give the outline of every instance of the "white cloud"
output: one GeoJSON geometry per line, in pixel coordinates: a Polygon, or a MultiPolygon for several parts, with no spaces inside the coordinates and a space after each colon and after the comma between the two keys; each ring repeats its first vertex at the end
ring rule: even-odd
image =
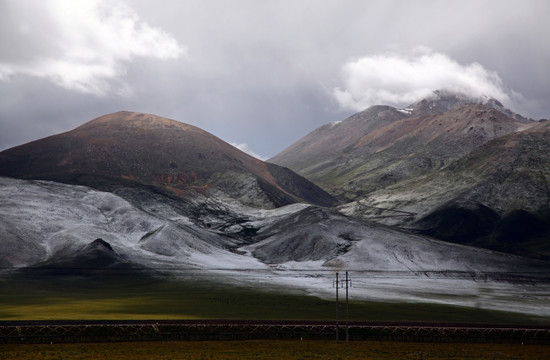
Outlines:
{"type": "Polygon", "coordinates": [[[495,98],[506,104],[521,95],[505,88],[501,79],[496,72],[487,70],[483,66],[476,62],[466,65],[460,64],[445,54],[437,53],[426,47],[417,47],[410,56],[395,53],[367,56],[348,61],[343,67],[344,86],[333,89],[333,95],[343,109],[347,110],[360,111],[372,105],[383,104],[398,106],[404,106],[419,100],[424,97],[439,89],[444,89],[475,96],[487,96],[495,98]]]}
{"type": "Polygon", "coordinates": [[[244,152],[254,157],[263,161],[267,160],[266,159],[266,158],[256,153],[249,148],[248,144],[244,143],[231,143],[229,144],[244,152]]]}
{"type": "Polygon", "coordinates": [[[102,0],[83,0],[75,1],[52,0],[48,1],[34,1],[12,2],[8,13],[0,17],[0,21],[4,20],[9,21],[10,27],[9,42],[14,45],[11,54],[0,54],[0,80],[8,81],[16,75],[28,75],[47,79],[58,85],[71,90],[98,95],[104,95],[110,92],[120,93],[128,93],[128,86],[120,80],[125,74],[124,62],[128,62],[137,57],[150,57],[160,59],[174,59],[186,54],[186,49],[180,46],[172,35],[141,20],[135,12],[123,2],[102,0]]]}

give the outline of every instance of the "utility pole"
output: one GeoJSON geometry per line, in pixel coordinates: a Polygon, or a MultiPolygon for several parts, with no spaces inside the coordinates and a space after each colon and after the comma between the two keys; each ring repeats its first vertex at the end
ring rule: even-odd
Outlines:
{"type": "Polygon", "coordinates": [[[345,288],[346,294],[346,317],[345,321],[346,337],[346,342],[350,341],[349,340],[349,287],[351,287],[351,279],[349,275],[347,270],[345,273],[345,280],[339,280],[339,274],[340,273],[336,272],[336,278],[333,284],[335,288],[336,292],[336,341],[339,342],[339,288],[345,288]]]}
{"type": "Polygon", "coordinates": [[[340,341],[339,340],[339,306],[338,291],[339,287],[338,272],[336,272],[335,289],[336,287],[336,342],[340,341]]]}
{"type": "Polygon", "coordinates": [[[345,274],[346,276],[345,280],[346,296],[346,342],[349,342],[349,308],[348,293],[348,289],[350,285],[351,287],[351,280],[348,276],[348,272],[347,270],[345,274]]]}

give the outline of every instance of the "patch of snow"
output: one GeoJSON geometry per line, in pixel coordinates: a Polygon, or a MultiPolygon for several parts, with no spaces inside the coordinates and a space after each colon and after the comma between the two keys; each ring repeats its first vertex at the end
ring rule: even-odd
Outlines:
{"type": "Polygon", "coordinates": [[[412,114],[413,110],[414,109],[409,108],[406,108],[402,109],[397,109],[397,111],[398,111],[405,114],[409,115],[412,114]]]}

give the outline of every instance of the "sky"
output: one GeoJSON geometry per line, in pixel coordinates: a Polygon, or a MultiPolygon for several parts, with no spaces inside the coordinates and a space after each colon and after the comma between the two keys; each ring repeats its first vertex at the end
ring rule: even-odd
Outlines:
{"type": "Polygon", "coordinates": [[[384,104],[402,108],[441,88],[479,96],[493,96],[515,112],[535,119],[550,118],[550,20],[550,2],[546,0],[240,0],[0,0],[0,150],[69,130],[102,115],[122,110],[150,113],[197,126],[261,159],[272,157],[319,126],[345,118],[372,105],[384,104]]]}

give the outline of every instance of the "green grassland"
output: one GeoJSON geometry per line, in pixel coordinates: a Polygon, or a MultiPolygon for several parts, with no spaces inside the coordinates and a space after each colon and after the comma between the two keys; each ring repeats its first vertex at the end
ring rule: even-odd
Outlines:
{"type": "Polygon", "coordinates": [[[393,359],[418,359],[431,360],[454,359],[458,360],[465,359],[488,360],[496,359],[535,360],[544,360],[550,357],[550,347],[542,345],[484,344],[420,343],[376,342],[363,342],[337,343],[333,341],[291,341],[256,340],[252,341],[212,342],[208,341],[196,342],[164,342],[53,344],[32,345],[10,344],[0,344],[0,359],[36,360],[117,359],[147,360],[206,359],[343,359],[351,360],[368,359],[388,360],[393,359]]]}
{"type": "MultiPolygon", "coordinates": [[[[252,287],[227,286],[219,283],[184,280],[135,279],[131,281],[106,280],[102,281],[58,280],[17,280],[10,278],[2,278],[0,284],[0,320],[51,320],[74,319],[90,320],[109,319],[259,319],[269,320],[331,320],[335,318],[336,307],[333,299],[322,299],[297,293],[293,294],[279,291],[258,290],[252,287]]],[[[394,302],[355,301],[349,303],[349,319],[360,321],[407,321],[481,323],[537,324],[548,324],[550,319],[511,312],[497,311],[438,304],[394,302]]],[[[343,320],[346,305],[340,302],[340,313],[343,320]]]]}

